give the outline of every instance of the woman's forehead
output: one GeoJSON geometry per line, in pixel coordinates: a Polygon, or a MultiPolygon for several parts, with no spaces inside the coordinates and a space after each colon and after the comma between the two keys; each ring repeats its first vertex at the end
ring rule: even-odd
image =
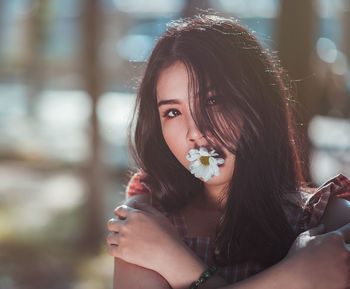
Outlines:
{"type": "MultiPolygon", "coordinates": [[[[180,99],[184,99],[188,100],[189,96],[195,99],[199,97],[198,88],[199,87],[195,87],[193,77],[189,73],[187,68],[184,63],[178,61],[166,68],[161,71],[156,84],[156,92],[157,100],[160,101],[177,98],[180,99]],[[197,93],[193,92],[197,89],[197,93]]],[[[214,88],[209,88],[209,81],[206,84],[206,90],[205,92],[209,98],[214,94],[214,88]]]]}
{"type": "Polygon", "coordinates": [[[183,97],[188,95],[188,74],[187,70],[185,66],[182,62],[176,62],[169,67],[162,70],[158,78],[156,86],[157,99],[163,99],[183,97]]]}

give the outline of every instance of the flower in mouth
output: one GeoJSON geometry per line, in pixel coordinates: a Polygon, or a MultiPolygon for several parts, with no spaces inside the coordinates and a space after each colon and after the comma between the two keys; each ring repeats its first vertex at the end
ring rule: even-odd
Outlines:
{"type": "Polygon", "coordinates": [[[213,149],[209,152],[205,147],[201,147],[199,150],[195,149],[190,149],[188,155],[185,157],[191,162],[189,168],[192,174],[193,174],[198,178],[202,178],[206,182],[210,180],[214,175],[219,177],[219,169],[218,165],[224,164],[224,159],[220,158],[214,158],[219,155],[213,149]]]}

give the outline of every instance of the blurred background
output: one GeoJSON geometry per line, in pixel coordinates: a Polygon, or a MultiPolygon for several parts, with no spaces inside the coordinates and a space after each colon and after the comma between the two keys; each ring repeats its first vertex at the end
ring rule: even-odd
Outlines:
{"type": "Polygon", "coordinates": [[[236,17],[249,28],[270,52],[277,53],[297,87],[298,93],[300,129],[306,138],[307,150],[304,161],[309,180],[318,186],[340,172],[350,177],[350,73],[349,69],[350,49],[350,0],[93,0],[0,0],[0,289],[51,289],[112,288],[113,259],[106,254],[106,222],[113,214],[114,207],[123,199],[131,163],[126,146],[126,129],[130,118],[138,82],[157,38],[165,30],[167,21],[197,13],[202,9],[211,8],[223,15],[236,17]]]}

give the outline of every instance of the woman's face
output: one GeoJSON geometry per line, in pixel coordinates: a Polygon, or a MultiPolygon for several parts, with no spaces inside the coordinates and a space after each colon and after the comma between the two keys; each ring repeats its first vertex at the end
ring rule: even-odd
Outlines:
{"type": "MultiPolygon", "coordinates": [[[[205,147],[210,151],[214,147],[210,147],[208,143],[196,126],[191,114],[189,105],[188,74],[185,66],[182,62],[178,61],[161,72],[157,84],[157,100],[163,136],[168,146],[179,162],[188,170],[190,163],[186,158],[189,150],[194,148],[205,147]]],[[[224,158],[225,162],[219,166],[220,173],[219,176],[214,176],[205,184],[212,185],[223,185],[228,183],[231,179],[233,174],[235,162],[235,156],[222,146],[217,144],[214,149],[219,153],[219,157],[224,158]]]]}

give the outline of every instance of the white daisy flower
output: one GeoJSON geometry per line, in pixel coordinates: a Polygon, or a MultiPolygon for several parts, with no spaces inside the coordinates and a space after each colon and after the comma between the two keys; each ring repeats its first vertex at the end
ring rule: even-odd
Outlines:
{"type": "Polygon", "coordinates": [[[190,149],[188,155],[185,157],[191,162],[189,168],[192,174],[193,174],[198,178],[202,178],[206,182],[210,180],[214,175],[219,177],[219,169],[218,165],[224,164],[224,159],[220,158],[214,158],[219,155],[213,150],[209,152],[205,147],[201,147],[199,150],[195,149],[190,149]]]}

